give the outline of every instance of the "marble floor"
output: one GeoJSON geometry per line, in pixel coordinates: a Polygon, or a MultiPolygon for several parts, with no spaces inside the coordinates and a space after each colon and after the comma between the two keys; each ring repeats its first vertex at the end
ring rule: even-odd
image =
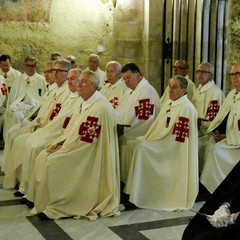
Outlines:
{"type": "MultiPolygon", "coordinates": [[[[154,240],[180,240],[184,230],[189,221],[189,218],[195,214],[189,210],[178,212],[155,211],[144,209],[135,209],[123,211],[119,217],[101,218],[96,221],[91,222],[91,221],[84,219],[77,220],[73,219],[66,219],[51,221],[41,220],[35,216],[28,216],[30,210],[25,205],[21,205],[18,198],[13,196],[14,190],[4,190],[2,187],[3,177],[4,177],[2,172],[0,172],[0,240],[17,240],[21,239],[28,240],[40,240],[44,239],[51,240],[80,240],[121,240],[145,240],[149,239],[154,240]]],[[[203,203],[203,201],[195,202],[194,209],[199,210],[203,203]]],[[[2,150],[0,151],[0,165],[1,163],[2,150]]]]}

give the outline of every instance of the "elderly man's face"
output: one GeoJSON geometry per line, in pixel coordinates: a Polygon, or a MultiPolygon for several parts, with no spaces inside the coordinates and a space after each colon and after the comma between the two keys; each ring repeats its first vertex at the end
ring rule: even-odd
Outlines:
{"type": "Polygon", "coordinates": [[[35,74],[36,70],[36,62],[34,61],[27,61],[26,63],[25,61],[24,69],[27,75],[29,76],[33,76],[35,74]]]}
{"type": "Polygon", "coordinates": [[[174,101],[175,100],[176,100],[181,97],[186,93],[186,89],[182,89],[180,85],[180,81],[176,79],[172,79],[169,84],[169,98],[174,101]]]}
{"type": "Polygon", "coordinates": [[[197,71],[196,70],[197,75],[198,83],[202,85],[203,86],[209,82],[212,78],[212,74],[209,70],[208,66],[204,64],[200,64],[197,71]]]}
{"type": "Polygon", "coordinates": [[[183,61],[179,60],[177,61],[176,61],[173,67],[173,75],[179,75],[185,77],[187,75],[188,69],[187,70],[186,66],[183,61]]]}
{"type": "Polygon", "coordinates": [[[107,81],[108,79],[109,83],[113,84],[117,82],[120,78],[121,77],[121,73],[118,69],[116,64],[108,64],[106,71],[107,77],[107,81]]]}
{"type": "Polygon", "coordinates": [[[78,93],[85,101],[91,97],[95,91],[96,91],[97,87],[94,83],[92,83],[90,79],[90,75],[86,73],[81,73],[79,77],[78,78],[78,85],[77,89],[78,93]]]}
{"type": "Polygon", "coordinates": [[[65,69],[64,66],[60,65],[62,64],[57,63],[55,64],[54,65],[53,70],[54,76],[54,80],[59,87],[62,86],[63,83],[67,80],[68,70],[65,69]]]}
{"type": "Polygon", "coordinates": [[[54,75],[52,71],[53,67],[53,65],[51,64],[47,64],[45,67],[44,71],[44,75],[47,83],[51,84],[54,83],[54,75]]]}
{"type": "Polygon", "coordinates": [[[240,65],[236,65],[232,67],[230,75],[231,77],[231,82],[233,87],[238,91],[240,91],[240,65]]]}
{"type": "Polygon", "coordinates": [[[67,79],[68,81],[68,85],[69,89],[71,92],[75,92],[77,91],[78,83],[78,78],[80,74],[79,75],[78,71],[69,71],[67,79]]]}
{"type": "Polygon", "coordinates": [[[89,57],[88,64],[89,69],[92,71],[96,71],[99,65],[99,59],[98,61],[97,57],[89,57]]]}

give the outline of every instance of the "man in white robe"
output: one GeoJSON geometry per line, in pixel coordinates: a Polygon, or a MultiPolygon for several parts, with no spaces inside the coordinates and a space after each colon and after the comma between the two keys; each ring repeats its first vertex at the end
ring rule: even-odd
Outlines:
{"type": "Polygon", "coordinates": [[[205,164],[200,179],[202,184],[212,193],[225,178],[228,174],[234,167],[240,159],[240,64],[232,67],[230,75],[231,75],[231,81],[234,88],[227,96],[219,112],[216,117],[211,123],[207,131],[209,134],[213,134],[213,136],[209,141],[205,156],[205,164]],[[225,123],[227,125],[224,127],[221,123],[225,123]]]}
{"type": "Polygon", "coordinates": [[[74,124],[69,132],[57,139],[46,150],[41,152],[36,160],[33,175],[27,193],[28,200],[34,202],[35,206],[31,213],[36,214],[41,218],[57,219],[67,217],[86,217],[94,221],[99,216],[105,217],[119,214],[119,167],[116,119],[114,110],[108,100],[100,94],[97,90],[99,83],[98,79],[94,73],[88,70],[84,70],[79,77],[78,93],[82,97],[84,101],[75,114],[74,119],[74,124]],[[42,174],[38,180],[35,178],[40,171],[42,174]]]}
{"type": "Polygon", "coordinates": [[[89,57],[88,61],[88,65],[87,70],[90,70],[96,73],[100,81],[100,90],[102,86],[104,86],[106,79],[107,81],[106,73],[102,70],[99,68],[99,56],[96,54],[90,54],[89,57]]]}
{"type": "MultiPolygon", "coordinates": [[[[192,80],[189,78],[188,73],[189,67],[187,62],[181,59],[178,59],[173,66],[173,76],[175,75],[179,75],[185,77],[188,81],[187,95],[190,101],[191,101],[194,94],[196,90],[196,87],[192,80]]],[[[167,86],[163,94],[160,99],[160,105],[163,106],[166,101],[169,100],[169,86],[167,86]]]]}
{"type": "Polygon", "coordinates": [[[192,102],[196,109],[198,113],[198,124],[199,132],[198,130],[199,142],[199,169],[201,173],[204,163],[204,155],[207,142],[208,144],[209,137],[206,133],[208,126],[209,128],[210,123],[216,116],[225,98],[223,91],[216,85],[213,79],[214,72],[214,68],[212,64],[208,63],[202,63],[198,66],[198,70],[196,72],[199,85],[193,97],[192,102]]]}
{"type": "Polygon", "coordinates": [[[68,76],[68,83],[69,89],[71,93],[68,98],[63,104],[62,108],[58,115],[50,122],[44,127],[43,127],[29,135],[25,137],[25,141],[21,141],[21,143],[18,143],[18,152],[12,156],[18,155],[19,151],[21,151],[23,152],[21,178],[19,189],[20,193],[25,193],[28,185],[29,179],[32,173],[33,165],[34,167],[34,162],[40,151],[44,149],[48,144],[52,143],[55,139],[63,134],[65,130],[69,123],[74,112],[79,110],[79,107],[83,99],[78,95],[77,90],[77,83],[80,72],[78,69],[70,69],[68,76]]]}
{"type": "Polygon", "coordinates": [[[169,94],[170,100],[167,101],[161,109],[157,118],[150,129],[144,136],[136,138],[127,142],[126,146],[121,159],[121,179],[125,184],[124,192],[130,195],[129,200],[137,206],[141,208],[146,208],[171,211],[187,209],[192,207],[195,201],[198,191],[198,158],[197,149],[198,145],[197,130],[197,113],[194,107],[185,94],[187,87],[187,81],[184,77],[176,75],[170,82],[169,87],[169,94]]]}
{"type": "Polygon", "coordinates": [[[114,108],[117,108],[121,103],[123,99],[123,96],[127,89],[127,88],[122,78],[121,77],[121,64],[115,61],[111,61],[107,63],[106,67],[107,79],[107,83],[102,87],[100,91],[110,102],[114,108]]]}
{"type": "MultiPolygon", "coordinates": [[[[23,144],[24,144],[25,138],[31,134],[31,133],[44,126],[55,118],[61,110],[63,104],[69,96],[70,92],[68,88],[67,79],[67,74],[71,67],[70,62],[63,59],[59,59],[54,62],[53,69],[51,70],[54,75],[54,80],[57,85],[57,88],[49,94],[48,100],[43,107],[44,109],[40,109],[39,113],[35,119],[31,122],[25,126],[19,129],[14,133],[15,129],[10,129],[6,144],[4,151],[4,157],[5,167],[4,171],[5,175],[3,185],[4,189],[9,189],[14,188],[16,184],[19,180],[19,172],[21,165],[23,156],[21,148],[17,146],[23,144]]],[[[23,194],[18,195],[22,196],[23,194]]]]}
{"type": "Polygon", "coordinates": [[[6,83],[4,77],[0,76],[0,132],[1,134],[3,123],[3,118],[6,107],[7,99],[8,92],[6,83]]]}
{"type": "Polygon", "coordinates": [[[159,97],[156,91],[150,84],[142,75],[137,65],[133,63],[128,63],[121,69],[123,79],[125,83],[128,88],[123,97],[122,103],[116,108],[117,116],[117,120],[118,124],[124,125],[128,125],[131,127],[126,127],[123,134],[120,139],[121,143],[126,138],[139,136],[145,134],[155,119],[159,111],[159,97]]]}
{"type": "Polygon", "coordinates": [[[21,72],[13,68],[12,65],[11,56],[7,55],[1,55],[0,58],[0,75],[2,75],[5,79],[7,86],[8,90],[10,90],[13,83],[16,80],[21,76],[21,72]]]}
{"type": "Polygon", "coordinates": [[[35,58],[31,57],[27,57],[24,61],[24,69],[25,71],[14,83],[11,87],[11,90],[8,98],[7,107],[5,112],[4,121],[3,136],[5,140],[7,133],[12,126],[23,121],[23,119],[29,116],[39,108],[41,104],[41,99],[46,91],[46,83],[45,78],[36,72],[37,62],[35,58]]]}

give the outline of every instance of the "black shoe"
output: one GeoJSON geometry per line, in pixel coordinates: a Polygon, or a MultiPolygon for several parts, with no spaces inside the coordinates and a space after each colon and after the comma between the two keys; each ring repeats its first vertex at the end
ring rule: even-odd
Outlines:
{"type": "Polygon", "coordinates": [[[50,219],[49,219],[47,215],[42,212],[41,212],[36,215],[42,220],[52,220],[50,219]]]}
{"type": "Polygon", "coordinates": [[[26,200],[26,204],[28,207],[29,208],[34,208],[34,203],[30,201],[27,199],[26,200]]]}
{"type": "Polygon", "coordinates": [[[26,194],[21,193],[20,191],[16,191],[15,193],[14,191],[14,196],[17,197],[22,197],[26,194]]]}
{"type": "Polygon", "coordinates": [[[24,197],[19,199],[21,205],[22,204],[27,204],[27,202],[28,200],[24,197]]]}

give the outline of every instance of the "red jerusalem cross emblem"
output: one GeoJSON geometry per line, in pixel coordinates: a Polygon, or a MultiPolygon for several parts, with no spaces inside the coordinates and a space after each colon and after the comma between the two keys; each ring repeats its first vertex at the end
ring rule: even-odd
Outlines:
{"type": "Polygon", "coordinates": [[[173,129],[173,130],[172,134],[176,134],[176,138],[175,139],[176,141],[184,143],[185,142],[185,138],[188,137],[189,137],[189,119],[184,117],[179,117],[178,121],[175,125],[173,129]]]}
{"type": "Polygon", "coordinates": [[[119,98],[115,97],[114,98],[110,100],[110,102],[115,109],[118,105],[118,99],[119,98]]]}
{"type": "Polygon", "coordinates": [[[3,95],[7,96],[7,92],[6,83],[2,83],[1,89],[2,95],[3,95]]]}
{"type": "Polygon", "coordinates": [[[212,121],[216,116],[219,110],[218,100],[212,100],[210,103],[210,105],[208,109],[207,110],[207,114],[210,121],[212,121]]]}
{"type": "Polygon", "coordinates": [[[53,120],[55,116],[57,116],[59,112],[61,109],[62,105],[59,103],[57,103],[54,109],[51,114],[49,119],[52,120],[53,120]]]}
{"type": "Polygon", "coordinates": [[[135,109],[136,117],[137,115],[139,120],[140,119],[147,120],[151,114],[152,115],[153,115],[154,109],[154,104],[150,104],[150,99],[141,99],[143,100],[139,100],[139,106],[136,106],[135,109]]]}
{"type": "Polygon", "coordinates": [[[82,135],[80,139],[82,141],[89,142],[87,143],[92,143],[94,139],[94,138],[98,138],[99,135],[101,130],[101,125],[98,125],[98,118],[89,116],[87,117],[87,121],[82,123],[80,126],[79,131],[79,135],[82,135]]]}

